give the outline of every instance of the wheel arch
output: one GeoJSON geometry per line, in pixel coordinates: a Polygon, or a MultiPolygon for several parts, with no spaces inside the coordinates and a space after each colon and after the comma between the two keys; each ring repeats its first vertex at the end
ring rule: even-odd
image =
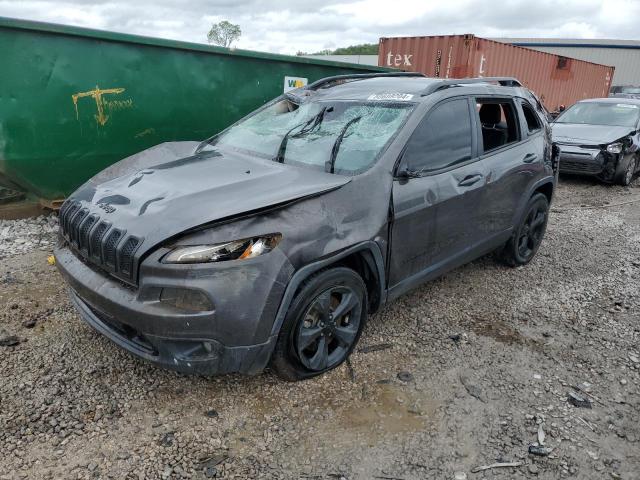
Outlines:
{"type": "Polygon", "coordinates": [[[556,184],[553,177],[546,177],[533,184],[530,188],[527,195],[524,195],[516,211],[512,220],[512,225],[515,226],[522,216],[529,201],[535,194],[540,193],[544,194],[550,205],[554,194],[556,184]]]}
{"type": "Polygon", "coordinates": [[[536,188],[534,190],[531,194],[529,198],[530,198],[537,193],[541,193],[545,195],[550,205],[551,203],[554,191],[554,183],[550,180],[543,183],[536,188]]]}
{"type": "Polygon", "coordinates": [[[278,335],[290,305],[304,281],[320,270],[336,266],[345,266],[354,270],[361,276],[367,287],[369,298],[369,312],[373,312],[386,302],[385,276],[384,261],[381,248],[375,241],[370,240],[345,249],[325,258],[304,266],[295,272],[286,288],[272,327],[271,336],[278,335]]]}

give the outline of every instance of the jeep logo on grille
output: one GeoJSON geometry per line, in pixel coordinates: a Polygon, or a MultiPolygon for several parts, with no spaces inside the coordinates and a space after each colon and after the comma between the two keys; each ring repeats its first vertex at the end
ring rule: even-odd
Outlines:
{"type": "Polygon", "coordinates": [[[116,209],[115,207],[106,203],[99,203],[98,206],[100,208],[106,212],[107,213],[113,213],[116,209]]]}

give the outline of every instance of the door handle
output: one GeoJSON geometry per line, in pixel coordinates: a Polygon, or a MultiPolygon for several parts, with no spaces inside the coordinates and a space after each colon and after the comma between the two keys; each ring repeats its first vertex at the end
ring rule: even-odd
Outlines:
{"type": "Polygon", "coordinates": [[[530,163],[534,162],[538,158],[537,154],[533,153],[532,153],[525,155],[525,157],[523,159],[523,163],[530,163]]]}
{"type": "Polygon", "coordinates": [[[475,174],[473,175],[469,175],[462,179],[458,184],[458,186],[464,187],[473,185],[483,178],[483,175],[479,174],[475,174]]]}

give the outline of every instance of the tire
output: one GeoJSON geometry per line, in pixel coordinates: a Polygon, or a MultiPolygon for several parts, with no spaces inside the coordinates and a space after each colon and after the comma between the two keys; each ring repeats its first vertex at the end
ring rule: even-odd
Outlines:
{"type": "Polygon", "coordinates": [[[634,155],[629,155],[624,157],[620,161],[616,169],[616,183],[617,183],[623,186],[628,186],[632,182],[637,166],[637,157],[634,155]]]}
{"type": "Polygon", "coordinates": [[[270,364],[272,371],[281,378],[287,381],[298,381],[320,375],[342,364],[350,355],[358,341],[367,319],[367,290],[362,278],[353,270],[343,267],[335,267],[318,272],[303,284],[291,303],[280,332],[270,364]],[[342,315],[333,317],[338,308],[346,310],[342,315]]]}
{"type": "Polygon", "coordinates": [[[515,228],[512,236],[505,246],[502,253],[502,258],[507,265],[514,267],[524,265],[530,262],[537,252],[545,233],[548,219],[549,203],[546,196],[541,193],[536,193],[531,198],[526,205],[523,216],[515,228]]]}

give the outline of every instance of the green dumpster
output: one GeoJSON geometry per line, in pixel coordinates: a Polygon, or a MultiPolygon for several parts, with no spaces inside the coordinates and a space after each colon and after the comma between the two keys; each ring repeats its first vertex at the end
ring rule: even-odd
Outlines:
{"type": "Polygon", "coordinates": [[[0,185],[29,192],[33,196],[50,201],[63,198],[98,171],[131,154],[165,141],[200,140],[219,131],[288,88],[332,75],[386,71],[382,68],[223,48],[205,45],[12,19],[0,17],[0,185]]]}

